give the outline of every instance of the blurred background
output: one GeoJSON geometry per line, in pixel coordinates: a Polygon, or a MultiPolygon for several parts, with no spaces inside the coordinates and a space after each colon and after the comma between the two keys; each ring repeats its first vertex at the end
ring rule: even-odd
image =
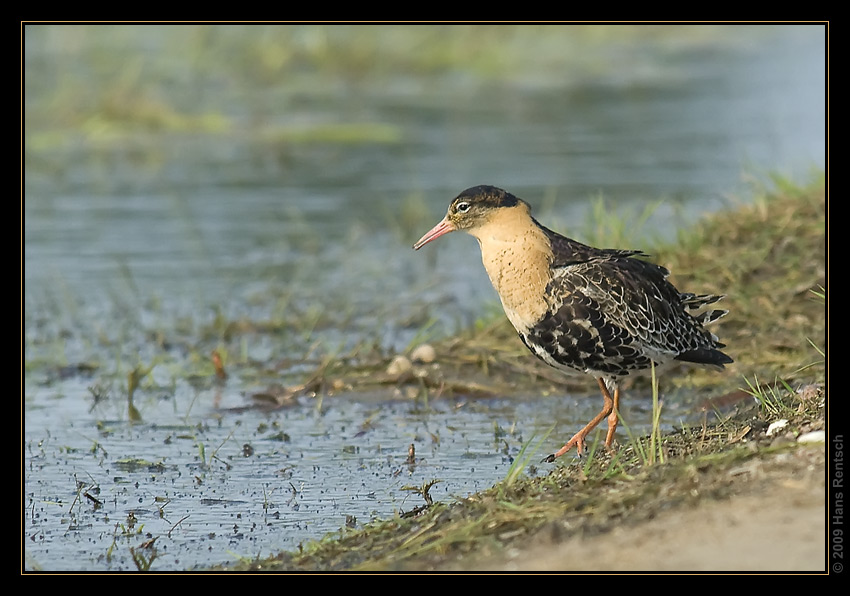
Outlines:
{"type": "Polygon", "coordinates": [[[471,239],[453,237],[416,254],[409,246],[441,217],[451,198],[469,186],[485,183],[503,187],[532,203],[537,217],[565,234],[611,246],[642,243],[642,235],[671,237],[679,226],[746,195],[747,185],[775,174],[796,179],[825,164],[825,26],[465,25],[26,25],[24,35],[24,273],[26,313],[93,313],[100,324],[107,315],[208,319],[216,315],[309,318],[319,327],[373,333],[386,343],[405,343],[404,330],[436,318],[450,326],[469,323],[494,299],[471,239]],[[625,239],[601,229],[588,239],[592,205],[600,200],[615,212],[640,215],[651,205],[650,221],[625,239]]]}

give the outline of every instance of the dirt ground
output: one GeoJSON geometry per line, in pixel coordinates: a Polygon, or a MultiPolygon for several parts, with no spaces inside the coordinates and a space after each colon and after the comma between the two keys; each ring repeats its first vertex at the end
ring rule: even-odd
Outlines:
{"type": "Polygon", "coordinates": [[[825,448],[822,443],[752,461],[731,472],[735,493],[726,500],[702,500],[694,507],[675,509],[660,513],[654,520],[630,526],[623,525],[609,532],[589,538],[574,537],[557,544],[543,537],[531,548],[511,549],[503,559],[477,562],[473,567],[481,571],[584,571],[588,572],[637,571],[778,571],[825,572],[827,563],[826,542],[827,535],[826,524],[825,448]]]}

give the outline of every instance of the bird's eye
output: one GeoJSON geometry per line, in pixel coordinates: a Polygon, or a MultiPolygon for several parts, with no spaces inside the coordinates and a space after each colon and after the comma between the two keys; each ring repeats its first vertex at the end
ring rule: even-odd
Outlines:
{"type": "Polygon", "coordinates": [[[465,213],[469,211],[470,207],[470,203],[466,202],[461,202],[456,205],[456,211],[463,213],[465,213]]]}

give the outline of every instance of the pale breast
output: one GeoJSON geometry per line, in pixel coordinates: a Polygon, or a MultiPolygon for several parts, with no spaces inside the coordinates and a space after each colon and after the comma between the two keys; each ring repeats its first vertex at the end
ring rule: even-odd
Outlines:
{"type": "Polygon", "coordinates": [[[543,232],[536,226],[526,210],[511,209],[493,219],[473,232],[480,245],[484,267],[500,298],[507,317],[519,332],[524,332],[542,318],[548,308],[545,291],[551,275],[550,265],[552,258],[551,245],[543,232]]]}

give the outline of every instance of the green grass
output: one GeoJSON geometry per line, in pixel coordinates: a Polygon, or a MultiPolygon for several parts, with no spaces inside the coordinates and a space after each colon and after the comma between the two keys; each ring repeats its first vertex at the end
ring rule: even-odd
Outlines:
{"type": "Polygon", "coordinates": [[[516,483],[530,463],[539,458],[540,448],[554,430],[554,426],[535,442],[533,437],[522,445],[518,453],[511,464],[504,480],[500,485],[505,488],[509,488],[516,483]]]}

